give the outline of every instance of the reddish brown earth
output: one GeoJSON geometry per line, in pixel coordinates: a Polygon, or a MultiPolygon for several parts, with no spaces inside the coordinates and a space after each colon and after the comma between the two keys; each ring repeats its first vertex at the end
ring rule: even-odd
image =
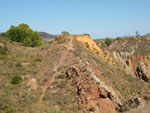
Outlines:
{"type": "Polygon", "coordinates": [[[110,92],[108,92],[104,89],[91,78],[89,74],[86,70],[85,68],[81,67],[81,65],[77,65],[73,67],[70,67],[67,72],[67,76],[70,80],[70,84],[74,87],[76,88],[79,98],[78,102],[79,106],[80,107],[84,109],[84,111],[90,111],[94,110],[95,113],[116,113],[116,109],[120,109],[117,103],[114,101],[110,92]],[[77,81],[74,80],[77,79],[77,81]]]}
{"type": "MultiPolygon", "coordinates": [[[[117,95],[118,95],[115,90],[116,89],[109,88],[107,89],[108,86],[100,86],[102,85],[97,84],[95,80],[91,77],[91,74],[87,71],[86,67],[82,66],[83,65],[82,63],[80,64],[72,66],[66,72],[67,78],[69,79],[70,83],[70,84],[76,91],[78,95],[78,107],[82,109],[86,112],[90,112],[94,111],[96,113],[115,113],[117,112],[115,111],[120,109],[119,104],[116,100],[114,100],[114,98],[115,94],[116,96],[115,98],[118,98],[117,95]],[[112,90],[113,94],[111,92],[112,90]],[[106,87],[106,89],[104,88],[106,87]]],[[[43,98],[48,87],[55,81],[55,77],[61,73],[58,70],[64,62],[65,58],[69,56],[71,56],[70,63],[71,65],[71,62],[75,57],[70,51],[74,50],[72,41],[74,38],[71,38],[71,36],[66,38],[70,40],[68,43],[69,44],[64,46],[67,48],[67,49],[61,52],[61,56],[58,62],[58,65],[55,66],[53,70],[54,70],[54,73],[51,78],[48,78],[47,82],[44,83],[42,93],[40,97],[40,103],[42,102],[43,98]]],[[[65,38],[61,36],[61,38],[56,37],[56,43],[62,40],[65,40],[65,38]]],[[[91,41],[91,43],[93,43],[92,39],[89,38],[87,39],[91,41]]],[[[79,56],[78,58],[77,56],[76,59],[80,60],[79,56]]],[[[99,52],[101,52],[101,51],[98,47],[99,52]]],[[[82,43],[84,42],[82,39],[82,43]]],[[[100,55],[102,54],[104,53],[100,53],[100,55]]],[[[76,40],[77,37],[75,37],[76,40]]],[[[85,36],[83,39],[85,38],[86,40],[85,36]]],[[[91,46],[92,49],[92,46],[90,45],[91,46]]],[[[95,44],[94,46],[96,46],[95,44]]],[[[40,74],[42,74],[41,72],[40,74]]],[[[90,44],[90,41],[89,43],[90,44]]]]}
{"type": "MultiPolygon", "coordinates": [[[[58,68],[61,66],[64,61],[66,57],[66,56],[70,55],[70,50],[73,50],[72,45],[66,45],[67,50],[63,51],[62,54],[61,59],[60,57],[59,62],[57,66],[55,66],[53,70],[54,70],[54,73],[51,78],[49,78],[47,82],[44,84],[43,89],[42,95],[40,97],[40,102],[42,102],[42,100],[46,90],[47,90],[48,86],[49,88],[50,86],[54,81],[57,74],[58,76],[60,73],[59,71],[58,73],[58,68]]],[[[68,43],[71,43],[71,39],[70,42],[68,43]]]]}

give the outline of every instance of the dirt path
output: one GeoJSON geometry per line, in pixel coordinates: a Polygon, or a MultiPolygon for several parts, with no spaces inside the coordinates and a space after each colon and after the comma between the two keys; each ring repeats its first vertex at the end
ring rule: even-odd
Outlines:
{"type": "Polygon", "coordinates": [[[67,43],[69,44],[64,46],[68,49],[63,52],[62,51],[62,55],[57,66],[55,66],[53,70],[55,71],[55,75],[54,73],[51,78],[50,77],[46,83],[45,83],[43,87],[43,91],[40,97],[40,103],[41,103],[45,93],[48,87],[54,82],[56,75],[60,74],[60,72],[58,72],[58,68],[61,66],[67,55],[69,55],[70,52],[68,51],[73,50],[73,47],[72,40],[69,41],[71,42],[67,43]]]}

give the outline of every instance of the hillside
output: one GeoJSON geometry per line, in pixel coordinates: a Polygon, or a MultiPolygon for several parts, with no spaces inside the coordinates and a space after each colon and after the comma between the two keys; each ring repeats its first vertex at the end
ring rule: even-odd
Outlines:
{"type": "Polygon", "coordinates": [[[0,52],[0,113],[110,113],[125,112],[133,108],[134,109],[150,100],[149,93],[150,88],[148,83],[131,75],[131,74],[126,72],[116,61],[111,55],[112,52],[108,48],[107,53],[97,46],[95,42],[87,35],[71,35],[69,36],[56,36],[56,40],[51,43],[38,48],[27,47],[21,46],[17,43],[1,38],[0,39],[0,50],[4,52],[0,52]]]}
{"type": "Polygon", "coordinates": [[[149,50],[150,44],[150,36],[144,36],[140,37],[135,37],[123,38],[119,40],[117,40],[111,44],[111,45],[106,48],[106,49],[110,51],[123,52],[127,52],[135,56],[140,56],[138,55],[143,56],[149,56],[150,54],[150,48],[149,50]]]}
{"type": "Polygon", "coordinates": [[[134,37],[124,38],[119,40],[115,40],[111,45],[106,48],[105,47],[105,51],[107,55],[112,57],[116,62],[124,68],[127,72],[140,79],[142,79],[147,82],[149,82],[150,80],[150,71],[149,69],[150,65],[149,60],[150,62],[150,50],[149,52],[150,44],[150,37],[148,36],[143,36],[141,37],[134,37]]]}

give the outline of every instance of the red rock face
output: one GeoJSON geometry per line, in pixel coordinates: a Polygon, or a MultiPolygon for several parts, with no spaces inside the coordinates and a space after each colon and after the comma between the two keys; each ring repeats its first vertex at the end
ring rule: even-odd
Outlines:
{"type": "Polygon", "coordinates": [[[105,49],[110,56],[112,56],[117,63],[126,70],[128,70],[129,73],[135,77],[137,77],[137,73],[142,73],[141,75],[145,78],[146,76],[146,81],[150,81],[150,70],[149,72],[150,64],[150,51],[149,47],[150,43],[149,39],[150,40],[149,36],[134,37],[132,36],[130,37],[123,38],[120,40],[116,40],[109,46],[105,48],[105,49]],[[143,66],[141,72],[136,72],[140,62],[141,62],[146,66],[143,66]],[[129,65],[127,67],[126,64],[126,59],[122,58],[124,57],[124,54],[128,54],[128,61],[129,65]],[[111,54],[114,53],[113,55],[111,54]],[[121,63],[120,61],[121,59],[121,63]]]}
{"type": "Polygon", "coordinates": [[[96,113],[116,113],[116,110],[114,109],[119,109],[119,106],[112,100],[112,96],[111,93],[105,91],[105,89],[104,89],[91,78],[86,71],[87,70],[82,70],[78,68],[74,67],[70,67],[72,68],[69,68],[66,74],[67,74],[67,76],[70,80],[70,84],[74,87],[75,87],[79,98],[78,102],[79,108],[83,108],[85,112],[90,111],[94,111],[96,113]]]}
{"type": "Polygon", "coordinates": [[[117,64],[121,66],[119,67],[121,67],[128,71],[128,74],[129,72],[132,76],[136,77],[140,76],[138,75],[139,71],[138,73],[138,69],[140,66],[141,75],[139,75],[144,77],[138,77],[140,78],[144,78],[143,80],[147,82],[148,82],[150,78],[149,73],[150,75],[150,69],[149,71],[150,66],[150,62],[149,64],[150,59],[149,56],[138,56],[130,55],[128,52],[128,56],[123,56],[125,55],[123,54],[127,52],[118,52],[107,51],[107,55],[112,57],[117,64]],[[127,59],[124,59],[124,57],[127,57],[127,59]],[[142,62],[142,68],[140,65],[142,62]]]}

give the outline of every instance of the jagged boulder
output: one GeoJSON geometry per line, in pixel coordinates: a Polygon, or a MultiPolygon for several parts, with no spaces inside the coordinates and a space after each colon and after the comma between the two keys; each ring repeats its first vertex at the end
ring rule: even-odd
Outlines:
{"type": "Polygon", "coordinates": [[[96,76],[94,72],[87,66],[83,64],[78,65],[72,66],[66,71],[66,76],[69,80],[71,85],[76,89],[78,96],[78,104],[79,108],[83,108],[86,112],[89,111],[91,111],[91,107],[94,109],[95,113],[99,113],[99,109],[102,109],[102,112],[107,113],[116,113],[116,110],[120,109],[119,106],[121,103],[118,97],[118,96],[113,89],[112,89],[108,86],[102,81],[97,77],[96,76]],[[101,108],[98,108],[99,103],[101,106],[101,108]],[[107,109],[106,107],[107,105],[107,109]]]}
{"type": "Polygon", "coordinates": [[[78,76],[79,76],[78,71],[79,73],[79,70],[73,67],[71,67],[67,70],[66,74],[67,78],[69,78],[70,80],[71,76],[75,75],[78,76]]]}
{"type": "Polygon", "coordinates": [[[136,69],[136,74],[139,79],[143,79],[144,81],[149,82],[150,81],[147,73],[146,67],[144,63],[140,61],[138,64],[137,68],[136,69]]]}

